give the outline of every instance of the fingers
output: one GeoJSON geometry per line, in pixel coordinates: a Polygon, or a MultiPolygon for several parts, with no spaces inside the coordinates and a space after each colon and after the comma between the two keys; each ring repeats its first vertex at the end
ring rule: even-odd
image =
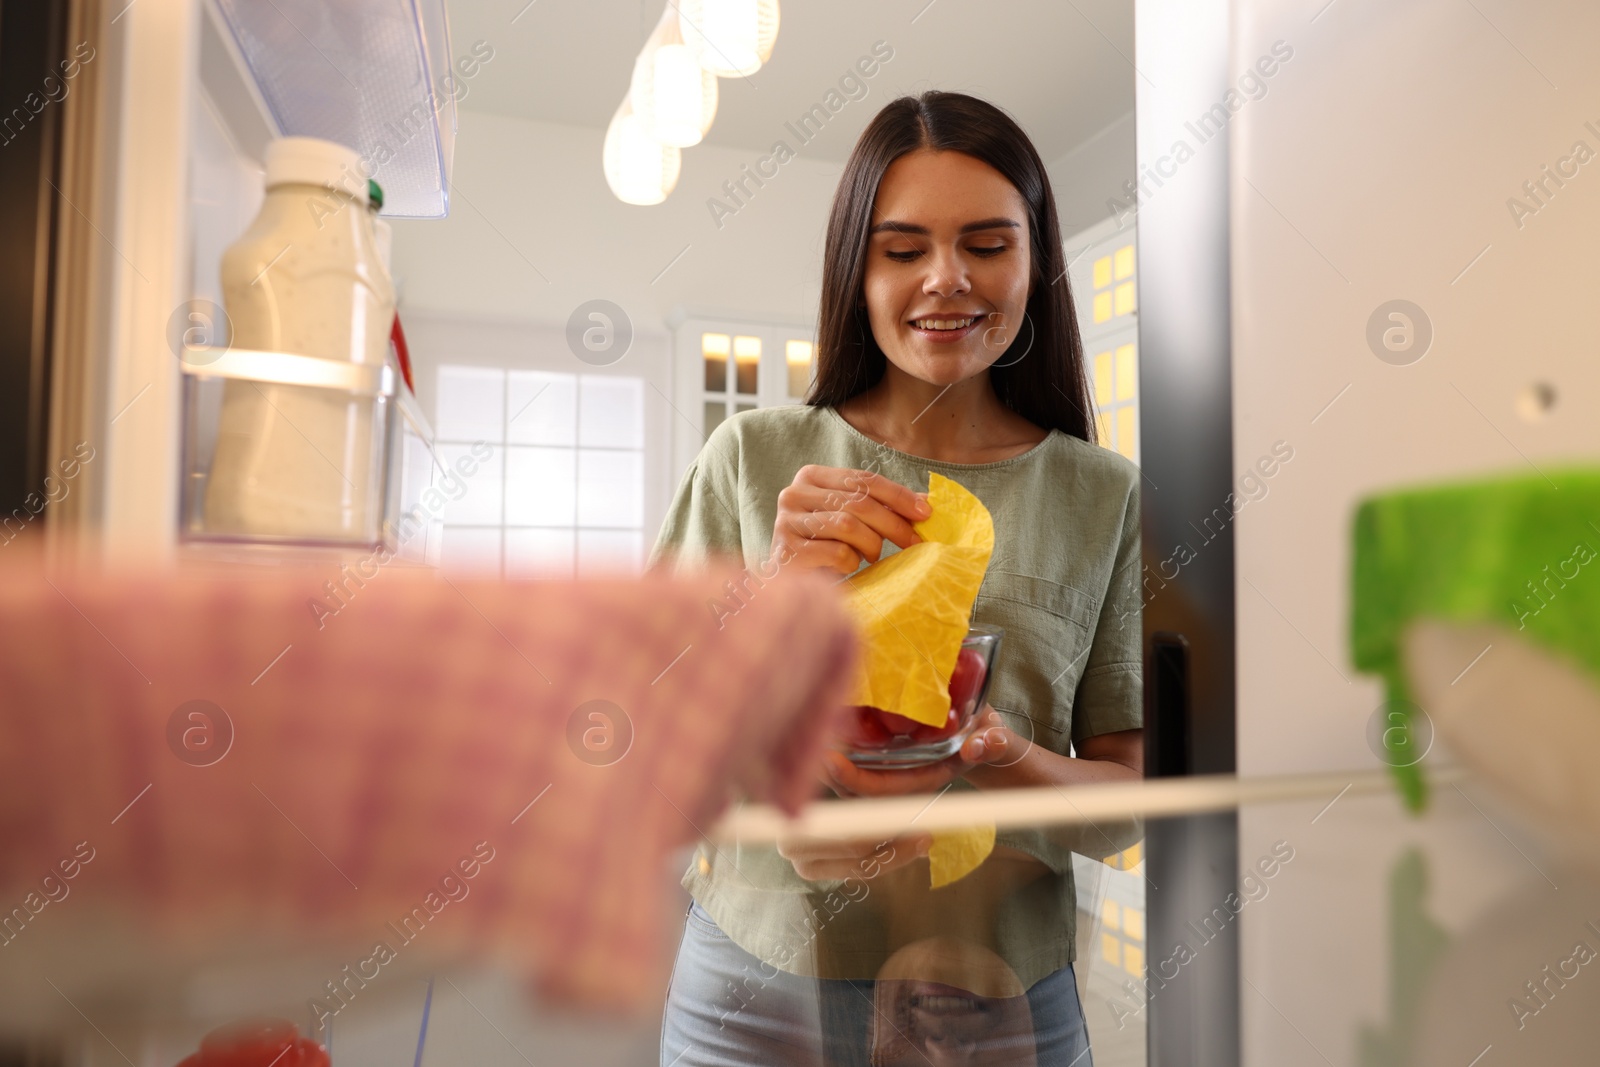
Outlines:
{"type": "Polygon", "coordinates": [[[838,540],[813,540],[794,532],[784,525],[780,515],[779,526],[774,535],[774,554],[779,554],[780,548],[788,554],[780,557],[802,569],[827,569],[848,576],[857,570],[865,557],[851,545],[838,540]]]}
{"type": "Polygon", "coordinates": [[[852,496],[870,497],[887,508],[913,521],[919,521],[932,514],[923,494],[874,472],[851,468],[838,468],[812,464],[801,468],[795,479],[796,484],[813,486],[830,490],[840,490],[852,496]]]}
{"type": "Polygon", "coordinates": [[[777,851],[792,864],[800,877],[812,881],[835,880],[850,878],[869,878],[906,865],[928,854],[932,841],[931,834],[922,833],[904,836],[890,841],[875,841],[863,839],[783,841],[777,845],[777,851]]]}
{"type": "Polygon", "coordinates": [[[878,538],[887,539],[902,548],[921,542],[912,525],[932,513],[923,496],[898,483],[869,472],[835,468],[821,468],[837,472],[839,477],[826,476],[823,484],[801,480],[810,468],[804,468],[796,480],[779,495],[780,508],[789,507],[799,511],[832,513],[848,515],[875,533],[878,538]]]}
{"type": "Polygon", "coordinates": [[[773,552],[805,569],[827,569],[849,576],[865,562],[878,562],[886,539],[903,549],[921,542],[912,525],[932,513],[924,495],[873,472],[809,464],[799,469],[792,483],[780,492],[772,542],[773,552]]]}
{"type": "Polygon", "coordinates": [[[832,540],[851,548],[850,559],[876,562],[882,552],[883,536],[857,516],[845,511],[833,511],[781,505],[775,526],[775,535],[790,534],[789,542],[799,550],[808,542],[832,540]]]}
{"type": "Polygon", "coordinates": [[[900,768],[889,770],[873,770],[857,766],[841,753],[835,751],[825,754],[824,773],[837,793],[843,796],[892,796],[935,792],[967,770],[958,755],[926,767],[900,768]]]}
{"type": "Polygon", "coordinates": [[[971,764],[1004,763],[1011,759],[1011,750],[1009,734],[1003,727],[993,727],[975,732],[963,745],[960,755],[963,760],[971,764]]]}
{"type": "Polygon", "coordinates": [[[854,469],[807,465],[798,472],[793,482],[779,497],[780,507],[809,512],[841,512],[851,516],[882,539],[887,539],[902,548],[921,542],[911,525],[932,514],[924,495],[874,472],[854,469]]]}
{"type": "Polygon", "coordinates": [[[1013,757],[1015,749],[1012,743],[1012,735],[1004,726],[1004,722],[997,711],[987,704],[979,716],[977,727],[962,745],[959,755],[962,760],[973,765],[1008,762],[1013,757]]]}

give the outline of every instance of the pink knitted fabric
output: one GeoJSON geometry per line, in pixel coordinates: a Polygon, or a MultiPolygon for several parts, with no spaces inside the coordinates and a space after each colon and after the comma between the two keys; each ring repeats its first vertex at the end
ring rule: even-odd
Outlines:
{"type": "Polygon", "coordinates": [[[62,878],[80,841],[93,851],[50,923],[73,922],[73,908],[102,909],[160,929],[175,945],[217,943],[244,929],[279,933],[288,944],[397,944],[403,917],[414,916],[431,950],[510,958],[550,997],[570,1005],[629,1010],[660,997],[669,942],[661,873],[668,850],[698,837],[740,792],[796,810],[815,790],[815,773],[854,661],[854,637],[826,578],[789,574],[754,591],[738,615],[712,611],[733,572],[574,582],[449,581],[387,567],[363,582],[323,569],[250,579],[182,576],[47,577],[34,558],[0,559],[0,919],[0,969],[11,941],[30,936],[28,911],[46,871],[62,878]],[[336,606],[323,582],[345,579],[336,616],[309,605],[336,606]],[[196,700],[221,708],[234,734],[224,755],[222,719],[196,700]]]}

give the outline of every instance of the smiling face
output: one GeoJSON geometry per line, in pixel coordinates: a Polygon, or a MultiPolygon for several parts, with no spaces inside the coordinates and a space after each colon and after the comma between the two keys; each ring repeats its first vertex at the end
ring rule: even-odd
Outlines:
{"type": "Polygon", "coordinates": [[[985,374],[1017,335],[1031,288],[1029,217],[1023,197],[999,171],[971,156],[959,152],[919,149],[898,158],[884,173],[874,203],[863,288],[871,331],[894,371],[942,388],[985,374]]]}

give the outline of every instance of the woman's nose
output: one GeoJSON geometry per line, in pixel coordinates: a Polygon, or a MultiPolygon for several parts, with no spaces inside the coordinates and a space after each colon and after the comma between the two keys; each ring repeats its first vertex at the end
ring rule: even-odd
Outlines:
{"type": "Polygon", "coordinates": [[[971,288],[965,262],[954,250],[936,250],[925,259],[928,269],[922,286],[925,294],[946,297],[967,293],[971,288]]]}

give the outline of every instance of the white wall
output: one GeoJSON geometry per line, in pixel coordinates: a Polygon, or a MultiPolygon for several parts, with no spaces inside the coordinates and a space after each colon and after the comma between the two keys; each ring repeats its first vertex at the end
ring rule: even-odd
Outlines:
{"type": "MultiPolygon", "coordinates": [[[[600,169],[601,130],[462,112],[450,218],[436,221],[396,220],[394,265],[407,318],[427,314],[559,324],[582,302],[601,297],[621,305],[640,331],[664,330],[666,317],[678,305],[744,319],[811,319],[816,313],[826,215],[842,165],[797,157],[718,227],[705,203],[763,154],[703,145],[685,151],[679,186],[663,205],[649,207],[624,206],[609,192],[600,169]]],[[[1063,234],[1073,234],[1108,217],[1106,202],[1132,174],[1134,161],[1132,112],[1077,149],[1047,164],[1061,212],[1063,234]]]]}
{"type": "Polygon", "coordinates": [[[669,336],[662,330],[636,335],[627,353],[614,364],[601,367],[581,363],[567,347],[564,324],[543,324],[499,317],[451,315],[407,310],[401,316],[412,358],[417,397],[430,419],[435,415],[438,366],[447,364],[599,375],[622,375],[643,378],[645,429],[643,527],[646,552],[654,541],[675,488],[676,477],[669,468],[671,423],[676,417],[666,399],[672,395],[669,336]]]}
{"type": "Polygon", "coordinates": [[[662,330],[669,310],[680,304],[728,312],[742,318],[807,317],[815,314],[826,211],[841,167],[798,157],[787,163],[732,216],[718,228],[706,206],[707,198],[723,195],[719,187],[764,154],[702,145],[685,151],[678,187],[662,206],[639,207],[622,204],[610,193],[601,170],[602,130],[463,112],[457,145],[450,217],[436,221],[396,221],[394,264],[408,311],[562,324],[579,304],[600,297],[618,303],[641,330],[662,330]]]}
{"type": "Polygon", "coordinates": [[[824,226],[840,166],[795,157],[738,209],[716,226],[705,201],[761,155],[703,145],[686,152],[678,187],[664,204],[650,207],[625,206],[608,190],[599,164],[603,131],[464,111],[457,146],[450,217],[443,220],[395,220],[394,264],[420,401],[432,417],[437,366],[449,363],[569,372],[631,374],[647,380],[645,540],[652,543],[676,485],[669,458],[673,387],[667,318],[674,308],[685,307],[753,321],[811,319],[817,305],[824,226]],[[635,333],[632,349],[617,363],[600,369],[578,360],[565,343],[566,321],[580,303],[608,299],[625,310],[635,333]]]}
{"type": "MultiPolygon", "coordinates": [[[[751,321],[810,321],[816,315],[827,213],[842,165],[797,157],[783,166],[719,227],[705,204],[713,195],[729,203],[720,187],[763,154],[704,145],[685,151],[678,187],[664,204],[652,207],[625,206],[610,193],[600,168],[601,130],[462,111],[450,216],[443,220],[395,220],[393,264],[422,407],[432,417],[437,368],[442,362],[594,374],[565,345],[565,323],[578,305],[596,298],[613,301],[627,312],[636,336],[628,355],[603,371],[646,378],[646,539],[653,538],[676,486],[666,447],[675,413],[665,399],[673,395],[668,317],[677,308],[751,321]]],[[[1117,194],[1133,167],[1132,113],[1048,166],[1062,215],[1063,233],[1069,236],[1107,217],[1106,198],[1117,194]]]]}
{"type": "Polygon", "coordinates": [[[1067,239],[1113,216],[1107,202],[1112,198],[1127,199],[1122,185],[1134,177],[1136,162],[1133,112],[1131,108],[1126,114],[1068,153],[1046,164],[1056,198],[1062,236],[1067,239]]]}

